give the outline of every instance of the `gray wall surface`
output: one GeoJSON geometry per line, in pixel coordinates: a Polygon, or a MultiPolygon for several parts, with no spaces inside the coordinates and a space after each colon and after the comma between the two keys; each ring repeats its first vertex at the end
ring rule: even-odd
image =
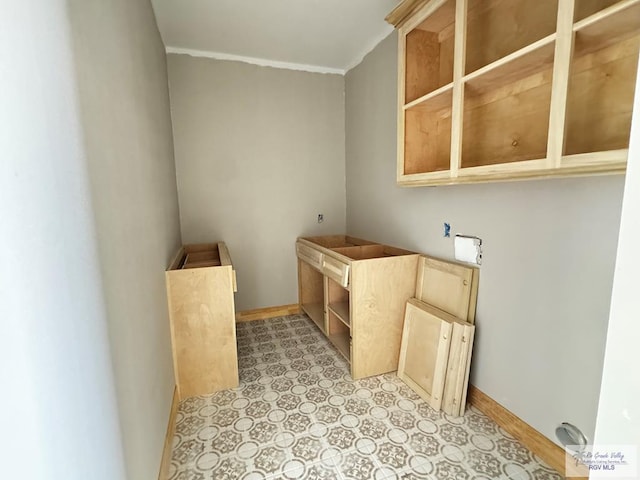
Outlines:
{"type": "Polygon", "coordinates": [[[24,0],[3,6],[0,18],[0,144],[3,148],[0,163],[0,252],[0,337],[2,344],[0,351],[0,459],[3,479],[40,480],[126,480],[110,354],[105,305],[102,289],[85,154],[82,144],[82,127],[78,112],[77,90],[65,0],[24,0]]]}
{"type": "Polygon", "coordinates": [[[182,236],[185,243],[223,241],[228,245],[237,273],[236,309],[240,311],[271,306],[297,303],[297,275],[294,242],[299,235],[339,233],[345,230],[344,95],[344,76],[277,69],[233,62],[171,54],[168,58],[182,236]],[[317,224],[317,213],[324,213],[324,223],[317,224]]]}
{"type": "Polygon", "coordinates": [[[395,33],[386,39],[346,76],[346,134],[347,230],[352,235],[395,245],[449,259],[453,259],[453,240],[443,237],[443,221],[451,224],[452,232],[478,236],[482,239],[484,257],[480,272],[476,335],[472,371],[472,383],[555,442],[554,428],[559,422],[568,421],[577,425],[592,439],[594,433],[621,207],[624,177],[616,176],[436,187],[401,188],[396,185],[396,141],[397,37],[395,33]]]}
{"type": "Polygon", "coordinates": [[[69,2],[80,95],[80,104],[85,140],[107,311],[123,442],[128,479],[157,479],[174,384],[164,276],[164,271],[180,245],[180,234],[165,52],[150,3],[145,0],[117,0],[106,2],[74,0],[69,2]]]}

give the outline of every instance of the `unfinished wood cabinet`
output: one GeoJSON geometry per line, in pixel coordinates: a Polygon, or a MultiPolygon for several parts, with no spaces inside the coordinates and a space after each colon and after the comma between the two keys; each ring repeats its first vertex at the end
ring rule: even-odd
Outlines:
{"type": "Polygon", "coordinates": [[[166,283],[172,343],[175,380],[179,399],[192,396],[203,395],[238,386],[238,370],[235,323],[234,292],[236,288],[235,273],[227,247],[223,242],[215,244],[186,245],[181,248],[166,273],[166,283]]]}
{"type": "Polygon", "coordinates": [[[640,0],[404,0],[387,18],[399,31],[397,180],[399,184],[412,186],[511,180],[515,179],[625,172],[640,40],[640,0]]]}
{"type": "Polygon", "coordinates": [[[354,379],[390,372],[397,369],[405,305],[406,301],[414,295],[419,254],[412,252],[343,235],[301,238],[296,241],[299,281],[299,300],[301,308],[316,324],[351,365],[351,374],[354,379]],[[309,253],[308,249],[313,250],[317,253],[309,253]]]}
{"type": "Polygon", "coordinates": [[[452,326],[455,322],[455,317],[443,314],[412,298],[407,302],[398,370],[398,376],[423,398],[433,409],[440,410],[442,402],[451,341],[452,326]]]}
{"type": "Polygon", "coordinates": [[[398,376],[435,409],[456,417],[464,414],[465,409],[473,341],[475,329],[473,325],[413,297],[407,302],[398,370],[398,376]]]}
{"type": "Polygon", "coordinates": [[[479,268],[444,260],[425,255],[420,258],[419,263],[416,284],[416,291],[415,298],[471,324],[475,323],[475,316],[479,275],[479,268]]]}

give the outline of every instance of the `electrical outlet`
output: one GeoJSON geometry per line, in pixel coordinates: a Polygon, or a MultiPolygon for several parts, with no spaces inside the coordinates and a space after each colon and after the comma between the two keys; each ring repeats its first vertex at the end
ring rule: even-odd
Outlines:
{"type": "Polygon", "coordinates": [[[317,217],[317,221],[318,223],[322,223],[324,220],[324,215],[320,213],[317,217]]]}

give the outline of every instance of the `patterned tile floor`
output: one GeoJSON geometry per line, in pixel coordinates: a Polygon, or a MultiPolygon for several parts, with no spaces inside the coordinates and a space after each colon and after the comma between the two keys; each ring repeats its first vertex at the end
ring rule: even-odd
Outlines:
{"type": "Polygon", "coordinates": [[[392,373],[355,381],[351,379],[348,365],[311,321],[303,314],[268,320],[237,324],[240,387],[209,396],[186,399],[179,406],[170,475],[171,480],[333,479],[338,480],[419,479],[465,480],[480,479],[555,480],[561,478],[491,420],[474,408],[468,408],[465,417],[453,418],[433,410],[392,373]]]}

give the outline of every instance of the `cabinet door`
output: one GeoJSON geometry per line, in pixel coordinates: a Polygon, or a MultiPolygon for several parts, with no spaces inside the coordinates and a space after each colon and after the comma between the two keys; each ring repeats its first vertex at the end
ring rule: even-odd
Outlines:
{"type": "Polygon", "coordinates": [[[464,415],[468,385],[468,381],[470,370],[470,365],[475,327],[469,323],[463,322],[455,322],[452,329],[451,342],[445,384],[443,393],[442,410],[449,415],[454,416],[464,415]]]}
{"type": "Polygon", "coordinates": [[[419,262],[416,286],[416,298],[454,316],[459,319],[474,324],[477,293],[478,268],[454,263],[427,256],[422,256],[419,262]]]}
{"type": "Polygon", "coordinates": [[[446,374],[451,339],[452,323],[434,309],[414,299],[410,299],[407,303],[398,370],[398,376],[423,398],[434,410],[439,410],[441,406],[446,374]]]}

